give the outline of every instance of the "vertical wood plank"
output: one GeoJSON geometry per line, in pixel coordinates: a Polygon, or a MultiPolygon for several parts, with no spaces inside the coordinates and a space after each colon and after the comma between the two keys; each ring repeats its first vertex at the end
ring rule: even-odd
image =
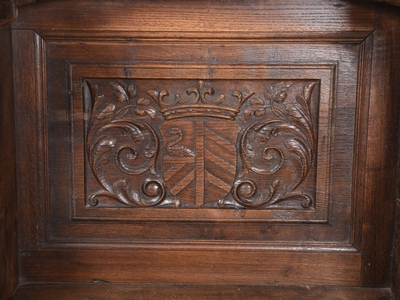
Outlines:
{"type": "Polygon", "coordinates": [[[0,29],[0,123],[0,204],[0,298],[5,300],[10,298],[18,282],[18,265],[17,214],[16,188],[15,167],[14,123],[13,92],[12,48],[11,45],[11,32],[9,27],[4,27],[0,29]]]}
{"type": "Polygon", "coordinates": [[[398,38],[400,19],[398,9],[383,4],[377,4],[376,29],[374,33],[370,96],[370,101],[368,121],[367,150],[365,164],[366,168],[365,175],[365,186],[362,251],[362,284],[366,286],[388,286],[390,282],[390,260],[393,226],[393,214],[396,195],[396,169],[398,120],[399,98],[397,91],[399,83],[394,81],[393,70],[398,61],[393,52],[393,48],[400,39],[398,38]]]}
{"type": "Polygon", "coordinates": [[[44,79],[45,73],[42,67],[43,41],[33,30],[14,30],[13,35],[13,44],[15,79],[14,89],[15,93],[16,125],[16,150],[19,160],[17,165],[18,203],[19,217],[18,221],[19,231],[19,244],[20,250],[27,249],[35,249],[40,245],[39,232],[45,230],[44,218],[39,215],[45,211],[43,207],[44,200],[47,194],[45,180],[46,148],[43,144],[45,127],[43,122],[46,110],[42,101],[43,97],[42,93],[45,88],[44,79]]]}

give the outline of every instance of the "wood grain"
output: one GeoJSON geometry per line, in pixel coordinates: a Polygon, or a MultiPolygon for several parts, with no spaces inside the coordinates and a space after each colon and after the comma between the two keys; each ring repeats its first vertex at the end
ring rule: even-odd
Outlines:
{"type": "Polygon", "coordinates": [[[304,39],[316,38],[327,39],[352,36],[353,38],[360,39],[373,30],[373,16],[370,4],[354,4],[347,1],[339,0],[334,3],[328,0],[320,1],[299,0],[295,2],[274,0],[268,2],[267,7],[261,0],[237,1],[197,1],[191,0],[185,2],[184,6],[177,2],[151,1],[111,1],[94,5],[89,1],[76,1],[73,6],[64,1],[47,1],[36,3],[33,10],[23,6],[20,10],[20,17],[13,27],[18,28],[35,28],[39,30],[60,30],[74,31],[76,35],[81,35],[83,30],[91,30],[95,34],[102,32],[109,36],[118,36],[118,33],[109,31],[110,28],[118,29],[119,32],[124,32],[125,38],[133,38],[142,36],[151,37],[183,37],[204,38],[229,37],[252,38],[294,36],[304,39]],[[37,18],[36,11],[40,11],[41,18],[37,18]]]}
{"type": "Polygon", "coordinates": [[[89,249],[85,250],[47,250],[24,252],[20,254],[21,266],[21,282],[94,282],[98,281],[113,282],[182,283],[233,284],[297,284],[358,286],[359,280],[360,254],[352,252],[347,253],[336,251],[323,252],[311,251],[272,251],[258,250],[248,251],[244,249],[217,251],[192,250],[188,251],[154,250],[146,249],[133,251],[89,249]]]}
{"type": "Polygon", "coordinates": [[[244,299],[295,300],[299,299],[316,300],[327,300],[332,299],[351,300],[355,299],[360,300],[395,300],[389,289],[354,288],[332,287],[302,286],[289,286],[255,285],[251,286],[237,285],[164,285],[134,284],[107,284],[95,283],[93,284],[71,285],[34,285],[20,286],[14,295],[13,300],[32,300],[36,299],[47,300],[57,299],[62,300],[102,300],[117,299],[121,300],[142,299],[160,299],[164,300],[175,299],[199,299],[221,300],[225,299],[234,300],[244,299]]]}
{"type": "Polygon", "coordinates": [[[16,130],[15,134],[17,155],[24,163],[17,163],[18,188],[17,191],[19,202],[19,245],[20,249],[32,248],[34,249],[40,245],[39,231],[44,229],[43,220],[39,218],[40,208],[44,199],[44,192],[46,189],[46,183],[43,179],[43,170],[46,159],[46,150],[43,146],[43,113],[46,111],[42,105],[42,93],[45,88],[43,81],[45,74],[41,67],[42,59],[42,41],[38,35],[32,30],[25,31],[13,31],[13,38],[14,65],[15,75],[15,103],[17,115],[16,120],[16,130]],[[30,49],[30,51],[23,52],[19,49],[30,49]]]}
{"type": "Polygon", "coordinates": [[[362,255],[363,259],[362,276],[364,285],[380,286],[390,284],[390,258],[392,235],[385,235],[384,232],[393,232],[393,214],[396,195],[396,166],[393,162],[397,159],[397,136],[399,103],[398,96],[394,92],[398,83],[392,80],[396,79],[393,66],[398,66],[398,57],[393,61],[393,47],[398,39],[400,22],[397,9],[388,9],[381,5],[377,5],[377,16],[376,29],[374,33],[373,52],[374,58],[372,63],[368,126],[365,181],[363,216],[363,228],[362,255]]]}
{"type": "Polygon", "coordinates": [[[12,62],[9,58],[11,57],[11,32],[9,27],[4,27],[0,29],[0,125],[0,222],[0,299],[5,300],[11,296],[18,282],[18,259],[17,216],[16,183],[15,161],[16,157],[15,151],[14,130],[13,84],[12,77],[13,77],[12,62]]]}
{"type": "MultiPolygon", "coordinates": [[[[0,162],[7,170],[13,168],[11,157],[17,159],[17,189],[11,178],[6,178],[8,196],[18,190],[20,278],[22,282],[85,283],[81,285],[22,286],[15,299],[23,299],[81,294],[87,297],[102,297],[111,293],[125,297],[136,290],[140,298],[150,295],[189,296],[201,293],[203,286],[98,285],[93,283],[109,282],[210,284],[205,297],[231,296],[238,286],[217,287],[212,284],[262,285],[267,284],[368,286],[385,287],[390,284],[390,262],[398,148],[400,11],[393,6],[356,1],[256,0],[238,1],[161,1],[74,1],[74,5],[65,1],[53,0],[22,7],[18,21],[13,24],[13,57],[16,116],[16,154],[12,149],[12,114],[3,118],[6,142],[1,145],[9,156],[0,162]],[[235,209],[200,207],[236,189],[248,194],[252,186],[232,183],[243,166],[253,175],[258,169],[239,160],[254,149],[254,136],[245,144],[221,133],[232,129],[232,135],[246,138],[247,124],[242,128],[222,126],[200,107],[201,115],[175,121],[155,109],[158,97],[150,97],[167,89],[176,100],[183,95],[192,95],[194,80],[216,89],[216,97],[231,96],[233,91],[226,89],[236,80],[251,90],[257,86],[257,99],[249,99],[239,118],[252,121],[264,113],[264,99],[276,99],[277,106],[266,113],[302,136],[313,133],[316,140],[285,151],[287,156],[300,152],[300,160],[308,161],[307,153],[314,153],[316,158],[305,164],[287,160],[286,177],[290,178],[297,168],[305,174],[298,188],[318,199],[307,211],[292,203],[281,202],[273,207],[248,208],[244,202],[235,209]],[[97,141],[90,139],[98,120],[109,118],[125,94],[133,93],[132,83],[145,91],[136,98],[132,96],[133,106],[117,111],[139,141],[155,135],[163,152],[154,166],[165,169],[165,175],[149,168],[147,173],[131,179],[137,190],[146,184],[145,193],[150,198],[160,192],[159,182],[164,178],[171,191],[167,200],[175,201],[178,195],[199,208],[145,208],[131,204],[139,198],[123,184],[131,171],[129,163],[117,186],[106,182],[120,167],[114,161],[123,147],[96,162],[95,145],[112,147],[116,138],[127,139],[126,132],[99,133],[97,141]],[[288,85],[288,81],[318,83],[310,102],[311,113],[302,115],[294,109],[303,103],[306,95],[275,89],[268,95],[267,84],[288,85]],[[99,182],[111,194],[115,189],[128,195],[118,205],[108,199],[98,207],[91,205],[86,196],[98,191],[99,182]],[[230,152],[238,151],[242,157],[230,156],[217,144],[215,136],[227,144],[230,152]],[[135,130],[145,128],[145,120],[155,118],[153,127],[140,137],[135,130]],[[188,156],[178,162],[178,147],[186,153],[197,153],[196,161],[188,156]],[[309,129],[297,126],[304,117],[314,125],[309,129]],[[179,138],[178,128],[186,128],[190,139],[179,138]],[[94,97],[89,96],[97,84],[102,92],[94,97]],[[136,129],[132,127],[133,119],[142,123],[136,129]],[[191,163],[194,169],[183,169],[191,163]],[[285,93],[293,100],[286,102],[285,93]]],[[[392,299],[387,290],[284,287],[260,286],[256,289],[241,286],[242,292],[234,295],[250,298],[264,294],[291,299],[299,298],[392,299]]],[[[11,56],[9,36],[2,34],[0,54],[2,93],[12,98],[12,67],[6,58],[11,56]]],[[[13,228],[4,234],[12,246],[4,251],[12,265],[8,295],[15,286],[15,256],[17,252],[13,228]]],[[[15,202],[2,201],[10,211],[0,225],[15,222],[15,202]]],[[[394,264],[393,291],[399,294],[399,262],[394,264]]],[[[263,176],[254,175],[261,183],[264,196],[271,190],[263,176]]],[[[124,157],[132,164],[137,153],[128,151],[124,157]]],[[[12,111],[10,104],[4,101],[2,113],[12,111]]],[[[292,145],[296,135],[290,135],[291,143],[281,140],[281,145],[292,145]]],[[[151,146],[141,150],[152,159],[151,146]]],[[[180,107],[180,113],[189,113],[192,108],[180,107]]],[[[103,129],[116,125],[105,122],[103,129]]]]}

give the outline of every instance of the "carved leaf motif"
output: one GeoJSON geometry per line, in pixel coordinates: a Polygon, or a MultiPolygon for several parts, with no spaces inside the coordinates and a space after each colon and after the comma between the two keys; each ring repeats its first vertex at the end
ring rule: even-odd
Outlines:
{"type": "Polygon", "coordinates": [[[287,113],[282,109],[276,106],[275,107],[271,105],[273,111],[276,116],[282,120],[287,121],[288,121],[287,113]]]}
{"type": "Polygon", "coordinates": [[[250,101],[250,105],[244,112],[246,120],[252,116],[254,116],[259,117],[265,115],[265,105],[264,101],[258,98],[259,99],[254,99],[250,101]]]}
{"type": "MultiPolygon", "coordinates": [[[[272,205],[282,201],[288,200],[292,201],[299,200],[304,208],[312,206],[312,198],[305,194],[294,191],[305,179],[310,169],[313,160],[314,144],[313,130],[309,102],[316,83],[306,84],[303,88],[303,94],[296,94],[292,91],[299,91],[299,84],[289,82],[267,87],[264,93],[266,100],[270,102],[271,113],[278,119],[269,119],[251,124],[245,131],[241,139],[240,145],[242,161],[242,169],[238,176],[236,187],[233,191],[233,197],[240,207],[258,207],[272,205]],[[268,190],[257,188],[256,178],[262,181],[264,187],[267,183],[268,177],[259,177],[259,175],[269,176],[274,174],[277,179],[273,180],[268,190]],[[285,164],[295,172],[294,179],[290,176],[279,177],[278,172],[285,164]],[[251,187],[251,191],[259,191],[253,193],[243,192],[251,187]],[[286,184],[285,180],[290,180],[286,184]]],[[[253,99],[244,113],[246,120],[251,116],[256,116],[261,102],[253,99]]],[[[225,203],[231,205],[233,200],[225,199],[218,204],[223,205],[225,203]]]]}
{"type": "Polygon", "coordinates": [[[129,98],[126,91],[124,89],[117,81],[110,81],[109,84],[112,88],[115,91],[113,95],[118,101],[122,102],[126,102],[130,99],[129,98]]]}
{"type": "Polygon", "coordinates": [[[129,111],[133,106],[131,105],[129,105],[124,107],[120,110],[114,115],[114,119],[122,119],[129,111]]]}
{"type": "Polygon", "coordinates": [[[151,101],[145,98],[140,98],[137,102],[138,105],[149,106],[151,102],[149,102],[151,101]]]}
{"type": "Polygon", "coordinates": [[[104,109],[99,112],[96,116],[97,119],[103,119],[109,116],[113,115],[115,109],[115,105],[113,104],[108,104],[104,109]]]}
{"type": "MultiPolygon", "coordinates": [[[[122,204],[132,206],[151,206],[163,203],[165,195],[165,185],[159,181],[155,165],[159,148],[159,143],[157,135],[150,125],[142,121],[126,118],[131,108],[145,107],[145,113],[154,117],[156,111],[150,105],[150,100],[138,100],[136,105],[126,105],[117,111],[115,110],[122,105],[115,102],[126,103],[136,96],[137,91],[135,86],[117,81],[109,81],[109,85],[113,92],[112,99],[106,99],[105,95],[98,96],[99,88],[89,82],[87,83],[91,91],[92,102],[94,106],[88,129],[87,144],[89,163],[95,177],[104,190],[98,191],[90,195],[87,204],[93,206],[98,205],[99,199],[103,197],[116,200],[122,204]],[[147,180],[145,186],[141,186],[144,178],[147,180]]],[[[173,203],[168,199],[169,204],[173,203]]]]}
{"type": "Polygon", "coordinates": [[[130,84],[129,86],[128,84],[128,88],[127,90],[128,94],[131,99],[135,97],[136,97],[137,93],[136,88],[134,85],[130,84]]]}
{"type": "Polygon", "coordinates": [[[140,98],[137,102],[137,108],[135,109],[135,113],[140,116],[142,116],[142,117],[147,115],[152,119],[154,119],[156,115],[156,111],[154,107],[150,105],[151,101],[145,98],[140,98]]]}

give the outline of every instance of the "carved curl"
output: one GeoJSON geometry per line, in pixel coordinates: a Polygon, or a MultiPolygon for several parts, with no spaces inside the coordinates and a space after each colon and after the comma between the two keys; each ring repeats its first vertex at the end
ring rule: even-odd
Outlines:
{"type": "Polygon", "coordinates": [[[246,109],[245,114],[246,119],[257,118],[273,113],[274,119],[269,118],[251,123],[244,131],[240,138],[240,155],[243,169],[238,174],[232,193],[233,200],[225,199],[220,201],[219,206],[230,205],[241,207],[253,207],[269,206],[282,201],[301,201],[302,207],[307,208],[312,206],[313,200],[311,196],[295,190],[305,179],[312,165],[315,145],[310,107],[309,105],[312,92],[317,83],[313,82],[303,87],[303,94],[293,96],[290,92],[293,83],[282,83],[268,87],[265,93],[265,100],[259,99],[250,102],[250,106],[246,109]],[[296,172],[279,172],[284,166],[289,167],[296,172]],[[269,101],[269,105],[265,104],[264,100],[269,101]],[[266,112],[268,107],[271,112],[266,112]],[[258,188],[259,184],[264,188],[258,188]]]}
{"type": "Polygon", "coordinates": [[[150,104],[140,98],[135,105],[129,104],[136,98],[136,87],[115,81],[108,83],[113,91],[114,101],[105,99],[104,95],[99,95],[99,88],[87,80],[85,89],[89,89],[91,100],[84,103],[93,102],[93,109],[88,127],[87,142],[87,153],[91,169],[98,183],[104,189],[89,195],[87,202],[89,206],[98,206],[101,198],[112,199],[129,206],[144,207],[160,205],[165,198],[166,190],[164,182],[160,180],[156,170],[156,163],[159,150],[159,142],[157,134],[152,127],[143,120],[134,120],[124,117],[131,107],[138,115],[152,118],[150,104]],[[148,113],[143,113],[144,109],[148,113]]]}

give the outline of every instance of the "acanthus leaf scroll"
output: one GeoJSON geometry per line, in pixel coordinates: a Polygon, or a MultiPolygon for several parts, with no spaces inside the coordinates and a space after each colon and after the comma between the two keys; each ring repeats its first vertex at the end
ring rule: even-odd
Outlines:
{"type": "Polygon", "coordinates": [[[312,197],[306,193],[296,190],[306,177],[312,165],[315,143],[310,106],[311,95],[317,83],[313,82],[303,86],[303,94],[289,95],[290,88],[296,84],[283,82],[268,87],[264,94],[264,99],[258,99],[251,102],[245,113],[247,119],[251,117],[256,119],[266,115],[267,106],[272,113],[272,118],[255,122],[246,128],[240,138],[239,150],[242,164],[233,188],[232,197],[230,195],[218,201],[219,207],[231,206],[243,208],[250,207],[267,207],[286,200],[300,200],[302,208],[310,208],[313,202],[312,197]],[[284,175],[272,176],[280,171],[284,175]],[[284,165],[291,168],[283,169],[284,165]]]}
{"type": "Polygon", "coordinates": [[[129,207],[160,207],[265,209],[280,207],[295,207],[298,202],[303,209],[311,208],[314,202],[313,188],[302,188],[303,181],[313,182],[312,178],[307,179],[315,160],[315,114],[311,110],[311,99],[319,81],[249,81],[243,86],[253,86],[254,90],[240,89],[241,81],[236,81],[229,90],[221,88],[223,92],[215,96],[218,85],[217,81],[199,81],[187,87],[185,92],[169,84],[169,88],[155,88],[161,81],[143,83],[138,80],[93,80],[84,80],[84,100],[90,111],[90,119],[87,125],[86,151],[90,168],[101,189],[90,193],[86,201],[89,206],[97,206],[100,199],[107,198],[129,207]],[[219,199],[209,195],[203,199],[191,199],[207,192],[198,193],[198,189],[207,187],[205,183],[199,184],[195,170],[199,160],[203,160],[205,179],[213,178],[222,184],[219,199]],[[218,143],[233,153],[229,155],[221,155],[207,143],[218,143]],[[216,168],[227,168],[232,174],[230,180],[216,168]],[[217,129],[231,128],[230,134],[217,129]]]}
{"type": "Polygon", "coordinates": [[[127,85],[118,81],[111,81],[107,84],[114,90],[113,100],[106,100],[104,95],[100,95],[98,86],[93,84],[89,81],[85,81],[84,88],[88,89],[91,96],[90,101],[86,101],[87,105],[93,105],[88,130],[86,147],[90,167],[97,181],[103,189],[89,195],[87,202],[90,206],[98,206],[100,196],[116,200],[122,204],[133,207],[168,206],[180,206],[179,200],[167,201],[165,185],[157,174],[156,165],[160,145],[158,136],[152,127],[143,120],[130,118],[129,111],[133,111],[139,115],[143,115],[143,111],[149,110],[151,113],[154,109],[139,99],[132,105],[136,97],[136,87],[132,85],[127,85]]]}

